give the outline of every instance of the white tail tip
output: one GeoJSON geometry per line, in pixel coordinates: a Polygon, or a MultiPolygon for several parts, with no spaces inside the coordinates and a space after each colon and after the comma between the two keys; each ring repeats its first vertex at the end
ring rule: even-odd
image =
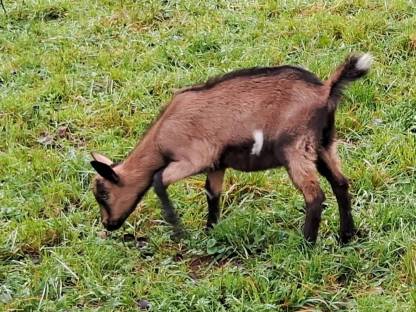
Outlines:
{"type": "Polygon", "coordinates": [[[356,64],[356,69],[360,70],[364,70],[364,71],[368,70],[371,66],[373,61],[373,57],[370,53],[366,53],[359,57],[359,58],[356,64]]]}

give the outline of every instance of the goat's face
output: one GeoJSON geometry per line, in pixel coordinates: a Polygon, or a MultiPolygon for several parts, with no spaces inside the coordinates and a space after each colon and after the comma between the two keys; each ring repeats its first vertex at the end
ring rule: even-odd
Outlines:
{"type": "Polygon", "coordinates": [[[120,228],[127,218],[136,207],[138,200],[137,190],[134,189],[134,186],[129,186],[117,172],[117,167],[107,158],[105,156],[94,153],[92,155],[94,159],[91,164],[98,174],[95,177],[93,181],[93,193],[100,207],[101,213],[101,220],[103,225],[106,229],[111,231],[120,228]]]}

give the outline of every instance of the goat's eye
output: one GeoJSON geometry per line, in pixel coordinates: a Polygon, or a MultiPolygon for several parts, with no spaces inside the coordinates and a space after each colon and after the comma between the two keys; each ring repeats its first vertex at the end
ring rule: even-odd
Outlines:
{"type": "Polygon", "coordinates": [[[107,192],[103,192],[99,194],[99,197],[102,199],[100,200],[107,201],[109,197],[107,192]]]}
{"type": "Polygon", "coordinates": [[[98,203],[103,204],[104,204],[108,201],[109,197],[108,193],[106,192],[97,192],[95,195],[95,197],[98,203]]]}
{"type": "Polygon", "coordinates": [[[97,195],[96,194],[97,201],[106,203],[105,202],[109,199],[109,194],[105,187],[104,186],[101,182],[97,181],[96,189],[97,195]]]}

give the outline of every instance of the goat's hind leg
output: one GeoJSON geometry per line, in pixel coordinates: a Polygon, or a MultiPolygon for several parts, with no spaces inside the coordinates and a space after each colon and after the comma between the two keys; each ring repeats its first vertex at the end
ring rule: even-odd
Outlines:
{"type": "Polygon", "coordinates": [[[315,243],[317,238],[323,207],[322,205],[325,199],[325,196],[319,184],[316,166],[313,160],[309,159],[306,155],[291,155],[291,160],[290,160],[287,168],[290,176],[294,184],[303,194],[306,205],[306,216],[303,231],[305,239],[311,243],[315,243]]]}
{"type": "Polygon", "coordinates": [[[207,230],[211,229],[218,221],[220,214],[220,209],[219,204],[223,181],[224,174],[224,170],[220,170],[216,171],[208,172],[205,187],[207,197],[208,207],[208,215],[206,227],[207,230]]]}
{"type": "Polygon", "coordinates": [[[348,192],[349,184],[348,179],[343,175],[340,169],[339,160],[335,149],[335,145],[333,145],[327,149],[322,149],[319,153],[317,164],[317,167],[319,171],[329,182],[337,200],[340,217],[340,239],[342,243],[347,243],[356,232],[351,211],[351,201],[349,191],[348,192]]]}

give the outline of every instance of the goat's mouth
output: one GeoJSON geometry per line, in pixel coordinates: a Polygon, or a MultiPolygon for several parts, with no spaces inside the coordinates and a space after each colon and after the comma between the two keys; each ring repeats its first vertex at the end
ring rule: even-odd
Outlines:
{"type": "Polygon", "coordinates": [[[103,221],[102,223],[105,229],[109,231],[113,231],[118,229],[123,225],[124,221],[124,219],[119,220],[103,221]]]}

